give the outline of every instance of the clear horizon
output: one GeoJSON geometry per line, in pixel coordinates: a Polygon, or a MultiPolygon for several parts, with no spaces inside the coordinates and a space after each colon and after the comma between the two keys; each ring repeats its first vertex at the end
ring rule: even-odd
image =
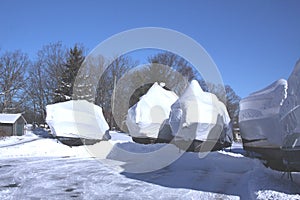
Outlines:
{"type": "Polygon", "coordinates": [[[89,51],[106,39],[120,32],[139,27],[161,27],[176,30],[192,38],[202,45],[217,65],[222,76],[224,83],[230,85],[239,96],[244,97],[251,93],[261,89],[281,78],[287,79],[291,73],[295,64],[300,57],[300,14],[299,9],[300,1],[294,0],[238,1],[232,0],[226,1],[142,1],[92,1],[69,0],[61,1],[46,1],[30,0],[26,1],[16,0],[1,0],[0,5],[0,20],[2,25],[0,35],[0,53],[19,49],[28,54],[30,59],[34,59],[37,52],[44,45],[55,42],[60,41],[67,46],[71,46],[77,43],[82,43],[89,51]]]}

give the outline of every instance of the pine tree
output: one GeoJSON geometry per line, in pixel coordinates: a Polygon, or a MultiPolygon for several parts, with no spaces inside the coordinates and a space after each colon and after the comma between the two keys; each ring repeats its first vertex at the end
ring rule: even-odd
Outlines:
{"type": "Polygon", "coordinates": [[[72,47],[68,52],[68,56],[64,71],[61,76],[61,81],[57,90],[56,91],[55,98],[54,102],[62,102],[67,101],[72,99],[73,90],[74,82],[76,78],[78,71],[80,68],[84,60],[83,51],[83,49],[78,47],[76,44],[73,49],[72,47]]]}

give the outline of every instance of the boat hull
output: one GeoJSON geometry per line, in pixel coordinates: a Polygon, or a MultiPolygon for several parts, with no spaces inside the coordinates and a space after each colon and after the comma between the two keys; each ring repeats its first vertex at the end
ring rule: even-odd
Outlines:
{"type": "Polygon", "coordinates": [[[71,147],[74,146],[88,145],[92,145],[97,143],[101,141],[102,140],[96,139],[91,139],[81,138],[65,137],[57,137],[55,138],[63,144],[71,147]]]}
{"type": "Polygon", "coordinates": [[[172,140],[174,139],[169,140],[160,138],[152,138],[148,137],[142,138],[132,137],[133,141],[137,143],[144,144],[166,143],[170,143],[175,145],[179,148],[188,152],[200,152],[217,151],[231,146],[231,143],[228,142],[222,143],[214,141],[206,141],[206,142],[198,140],[188,141],[180,140],[176,139],[172,140]]]}
{"type": "Polygon", "coordinates": [[[252,157],[258,158],[266,161],[265,165],[275,170],[282,171],[287,171],[300,172],[300,149],[284,149],[279,146],[267,145],[268,144],[262,145],[258,145],[262,143],[262,141],[247,141],[243,140],[243,146],[246,151],[247,151],[249,156],[252,157]]]}

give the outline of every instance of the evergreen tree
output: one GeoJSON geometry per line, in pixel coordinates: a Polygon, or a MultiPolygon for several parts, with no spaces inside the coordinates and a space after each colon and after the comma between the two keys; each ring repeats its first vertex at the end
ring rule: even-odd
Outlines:
{"type": "Polygon", "coordinates": [[[73,89],[74,84],[78,71],[80,68],[84,60],[83,52],[83,48],[78,47],[78,45],[75,45],[74,48],[71,48],[68,53],[67,61],[65,67],[65,69],[60,78],[61,80],[55,94],[55,102],[62,102],[67,101],[72,99],[73,89]]]}

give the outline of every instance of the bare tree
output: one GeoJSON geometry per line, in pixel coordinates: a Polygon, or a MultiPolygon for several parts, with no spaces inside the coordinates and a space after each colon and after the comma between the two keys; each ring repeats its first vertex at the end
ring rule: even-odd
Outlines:
{"type": "Polygon", "coordinates": [[[40,123],[44,123],[43,122],[46,116],[45,115],[45,109],[47,104],[51,102],[51,90],[49,85],[48,84],[49,81],[47,79],[49,78],[48,75],[43,67],[42,63],[39,62],[41,61],[37,61],[37,62],[33,64],[29,71],[29,78],[27,87],[28,101],[31,102],[32,107],[28,109],[34,113],[34,117],[33,121],[40,123]]]}
{"type": "Polygon", "coordinates": [[[29,109],[34,113],[34,117],[33,121],[43,123],[45,119],[45,111],[46,105],[54,102],[55,89],[58,87],[59,80],[63,71],[65,67],[66,57],[66,48],[59,42],[53,43],[43,46],[41,50],[39,50],[37,54],[37,58],[31,66],[28,72],[29,78],[27,85],[27,92],[29,97],[28,101],[31,105],[29,109]]]}
{"type": "Polygon", "coordinates": [[[239,103],[241,99],[234,91],[229,85],[225,85],[226,97],[227,100],[226,105],[230,118],[231,118],[234,132],[236,132],[237,129],[238,131],[239,126],[238,121],[240,120],[238,119],[239,113],[239,103]]]}
{"type": "Polygon", "coordinates": [[[119,79],[130,69],[136,66],[137,62],[133,61],[130,57],[122,55],[123,56],[116,57],[107,68],[102,75],[99,80],[97,91],[96,102],[96,104],[101,106],[103,109],[104,115],[111,127],[117,127],[117,123],[116,125],[115,120],[113,117],[113,111],[116,107],[117,99],[115,96],[115,88],[119,79]]]}
{"type": "Polygon", "coordinates": [[[220,101],[224,103],[225,106],[227,102],[226,94],[226,91],[224,86],[220,84],[218,85],[214,83],[209,82],[205,82],[205,84],[207,87],[207,92],[208,92],[212,93],[216,95],[220,101]]]}
{"type": "Polygon", "coordinates": [[[27,55],[18,50],[13,52],[7,52],[0,56],[0,104],[1,102],[0,111],[7,113],[19,112],[22,110],[22,106],[24,103],[25,97],[24,99],[25,94],[26,78],[26,70],[30,63],[27,55]]]}
{"type": "Polygon", "coordinates": [[[42,47],[42,49],[37,53],[38,57],[37,61],[41,67],[44,72],[47,76],[46,83],[50,93],[48,94],[49,96],[50,101],[52,102],[55,95],[55,88],[56,90],[60,81],[60,78],[65,69],[66,60],[67,56],[67,47],[63,46],[61,42],[57,42],[55,43],[51,43],[42,47]]]}
{"type": "Polygon", "coordinates": [[[164,53],[159,53],[153,56],[150,56],[148,59],[149,62],[152,63],[162,64],[168,66],[173,69],[179,72],[180,73],[189,81],[196,78],[196,72],[193,68],[191,64],[183,58],[178,55],[175,54],[170,52],[162,52],[164,53]]]}
{"type": "Polygon", "coordinates": [[[208,92],[210,92],[216,95],[221,102],[223,102],[227,109],[229,116],[231,120],[232,126],[234,133],[238,133],[239,128],[238,119],[239,109],[239,105],[240,99],[241,99],[229,85],[225,85],[225,87],[220,86],[222,85],[217,85],[209,83],[205,83],[206,87],[207,85],[208,92]]]}

